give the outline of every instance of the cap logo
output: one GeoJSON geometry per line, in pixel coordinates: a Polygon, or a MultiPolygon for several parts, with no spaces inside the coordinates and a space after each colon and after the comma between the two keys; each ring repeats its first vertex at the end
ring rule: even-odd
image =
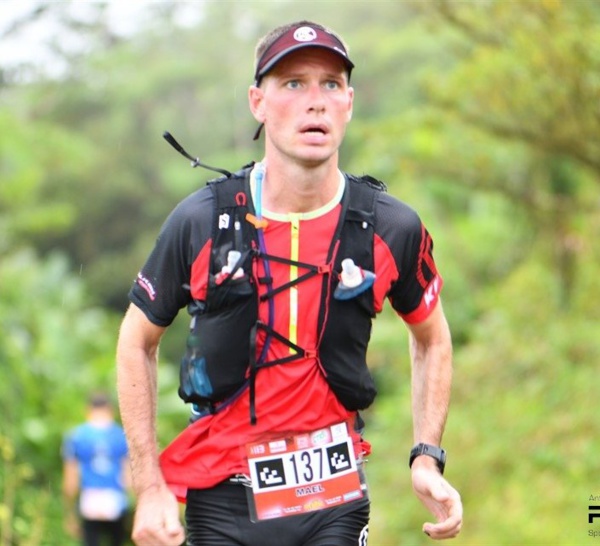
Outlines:
{"type": "Polygon", "coordinates": [[[315,30],[310,27],[304,26],[296,29],[293,35],[294,39],[299,42],[308,42],[313,41],[317,38],[317,34],[315,30]]]}

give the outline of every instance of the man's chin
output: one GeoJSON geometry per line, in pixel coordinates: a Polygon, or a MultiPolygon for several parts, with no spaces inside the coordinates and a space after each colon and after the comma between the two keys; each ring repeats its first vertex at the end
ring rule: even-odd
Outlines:
{"type": "Polygon", "coordinates": [[[315,150],[302,154],[298,154],[296,157],[297,163],[307,168],[317,168],[333,160],[337,161],[337,153],[322,149],[323,150],[315,150]]]}

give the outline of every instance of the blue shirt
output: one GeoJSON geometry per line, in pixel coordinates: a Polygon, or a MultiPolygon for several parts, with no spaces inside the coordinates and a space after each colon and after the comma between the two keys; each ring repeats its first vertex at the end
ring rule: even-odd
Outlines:
{"type": "Polygon", "coordinates": [[[113,422],[105,426],[85,423],[78,426],[67,435],[63,444],[63,459],[68,460],[75,460],[79,463],[80,475],[80,486],[82,491],[92,488],[97,489],[112,489],[122,492],[124,507],[126,506],[126,497],[124,485],[122,480],[123,472],[123,459],[127,457],[128,450],[124,432],[121,426],[113,422]]]}

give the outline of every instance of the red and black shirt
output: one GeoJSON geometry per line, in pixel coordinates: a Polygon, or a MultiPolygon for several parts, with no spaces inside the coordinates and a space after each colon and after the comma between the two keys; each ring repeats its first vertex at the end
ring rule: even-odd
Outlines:
{"type": "MultiPolygon", "coordinates": [[[[319,368],[317,359],[309,357],[262,369],[256,379],[257,424],[252,426],[248,420],[249,400],[247,391],[221,412],[201,418],[185,429],[161,455],[161,466],[166,479],[180,497],[184,499],[186,488],[208,488],[235,474],[248,472],[244,448],[247,443],[287,434],[317,430],[338,422],[353,420],[356,414],[345,409],[330,388],[319,368]]],[[[130,300],[142,310],[150,321],[159,326],[169,326],[180,310],[192,301],[205,299],[208,283],[213,229],[214,199],[210,188],[206,187],[192,194],[176,207],[163,226],[154,248],[130,292],[130,300]]],[[[427,318],[437,303],[442,284],[434,263],[432,239],[416,213],[408,206],[385,192],[379,192],[375,209],[374,261],[376,278],[373,287],[375,312],[381,312],[386,298],[406,323],[417,323],[427,318]]],[[[318,264],[325,262],[341,209],[340,201],[347,181],[340,174],[340,188],[335,198],[321,209],[307,213],[274,214],[262,211],[268,223],[263,231],[267,253],[299,262],[318,264]]],[[[323,283],[317,275],[275,295],[274,329],[305,349],[317,349],[317,323],[323,283]]],[[[270,261],[270,272],[274,286],[281,286],[300,275],[297,266],[270,261]]],[[[289,354],[289,346],[272,338],[267,361],[282,358],[289,354]]],[[[369,447],[353,431],[358,456],[369,447]]],[[[267,301],[259,306],[259,318],[267,322],[267,301]]],[[[265,339],[258,339],[259,350],[265,339]]],[[[235,324],[230,335],[235,335],[235,324]]]]}

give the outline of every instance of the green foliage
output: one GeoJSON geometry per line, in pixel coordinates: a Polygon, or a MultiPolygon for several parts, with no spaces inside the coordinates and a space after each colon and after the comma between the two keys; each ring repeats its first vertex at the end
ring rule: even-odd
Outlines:
{"type": "Polygon", "coordinates": [[[58,125],[40,123],[33,126],[29,125],[25,116],[5,110],[0,110],[0,174],[2,181],[0,188],[0,228],[2,234],[0,241],[0,253],[44,233],[62,233],[72,227],[75,214],[75,206],[64,191],[57,195],[55,185],[58,180],[65,185],[79,176],[81,171],[80,162],[86,153],[85,146],[58,125]],[[51,203],[45,200],[49,195],[53,195],[51,203]],[[69,161],[60,161],[62,157],[67,157],[69,161]]]}
{"type": "MultiPolygon", "coordinates": [[[[593,439],[598,431],[595,407],[600,341],[595,333],[600,313],[596,310],[590,314],[579,308],[563,309],[557,296],[558,280],[551,272],[531,259],[512,272],[502,286],[491,286],[479,296],[486,301],[487,312],[472,327],[471,340],[455,352],[456,366],[452,407],[444,444],[448,451],[447,477],[461,492],[465,510],[465,525],[459,541],[460,545],[503,544],[585,544],[588,527],[584,524],[589,495],[595,491],[594,469],[598,467],[593,439]]],[[[410,494],[410,478],[405,466],[411,443],[410,393],[404,376],[404,386],[398,381],[394,394],[378,400],[375,410],[367,415],[368,439],[376,446],[367,466],[373,498],[373,545],[430,544],[429,539],[420,533],[421,524],[431,517],[410,494]]]]}
{"type": "MultiPolygon", "coordinates": [[[[22,250],[3,256],[0,265],[0,285],[3,289],[0,304],[0,408],[3,418],[0,427],[0,451],[4,464],[1,472],[0,501],[0,518],[13,524],[3,527],[2,545],[12,544],[9,539],[11,532],[16,544],[57,544],[40,541],[48,531],[49,520],[38,514],[56,514],[61,505],[52,506],[50,498],[60,498],[60,446],[65,430],[83,418],[83,407],[87,393],[96,388],[114,389],[113,357],[117,323],[102,310],[87,305],[84,282],[69,272],[66,259],[57,254],[42,261],[31,251],[22,250]]],[[[59,537],[59,530],[54,529],[49,536],[59,537]]]]}

